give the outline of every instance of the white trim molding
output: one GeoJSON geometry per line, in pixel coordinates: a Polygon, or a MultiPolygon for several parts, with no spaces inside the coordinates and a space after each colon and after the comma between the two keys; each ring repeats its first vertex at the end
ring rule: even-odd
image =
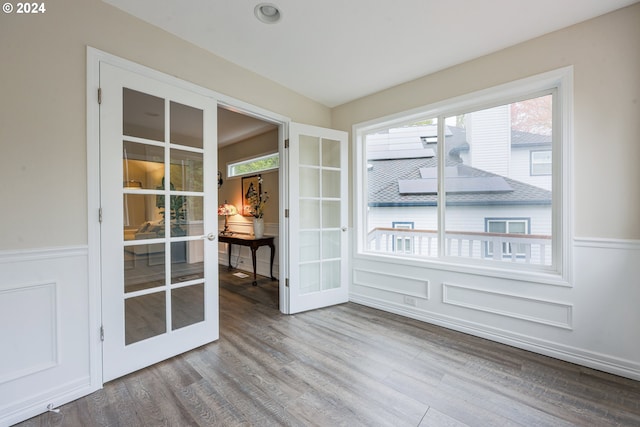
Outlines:
{"type": "Polygon", "coordinates": [[[575,237],[574,242],[575,247],[588,248],[613,249],[619,250],[640,251],[640,240],[624,239],[595,238],[592,237],[580,238],[575,237]]]}
{"type": "Polygon", "coordinates": [[[353,284],[356,285],[381,290],[387,292],[399,294],[406,296],[428,300],[430,299],[430,285],[429,281],[422,278],[413,277],[406,275],[394,274],[373,270],[357,269],[353,269],[353,284]]]}
{"type": "Polygon", "coordinates": [[[572,315],[573,305],[523,296],[510,293],[491,291],[484,289],[447,283],[442,283],[442,303],[447,304],[527,321],[572,330],[572,315]],[[535,313],[544,313],[545,317],[535,313]]]}

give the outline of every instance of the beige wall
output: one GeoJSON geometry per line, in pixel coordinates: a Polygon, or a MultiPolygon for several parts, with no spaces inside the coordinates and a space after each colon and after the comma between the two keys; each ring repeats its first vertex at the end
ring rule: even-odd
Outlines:
{"type": "Polygon", "coordinates": [[[619,239],[640,239],[640,2],[627,8],[451,68],[335,108],[332,112],[332,126],[350,132],[353,124],[417,107],[569,65],[574,65],[574,137],[575,236],[580,237],[595,237],[619,239]]]}
{"type": "Polygon", "coordinates": [[[131,16],[98,0],[57,0],[47,3],[46,14],[24,16],[0,14],[0,56],[2,62],[0,89],[0,198],[2,205],[0,219],[0,250],[87,245],[86,78],[86,49],[87,45],[197,84],[291,118],[296,121],[323,126],[330,126],[330,110],[283,87],[228,62],[131,16]]]}
{"type": "MultiPolygon", "coordinates": [[[[218,193],[219,203],[226,201],[235,205],[240,212],[242,208],[242,195],[241,178],[235,178],[227,179],[226,174],[226,167],[227,163],[278,151],[278,129],[271,131],[225,147],[219,150],[218,157],[218,169],[223,173],[224,183],[218,193]]],[[[279,201],[278,171],[261,173],[263,180],[262,191],[266,191],[270,198],[265,206],[264,222],[277,224],[279,220],[278,199],[279,201]]],[[[251,222],[252,217],[243,217],[239,215],[228,218],[230,223],[236,223],[251,222]]]]}
{"type": "Polygon", "coordinates": [[[57,0],[48,5],[44,15],[23,16],[0,14],[0,56],[3,60],[0,87],[0,196],[3,205],[0,220],[0,250],[80,245],[87,244],[86,178],[86,45],[94,47],[289,117],[299,122],[350,130],[353,124],[568,65],[575,66],[575,227],[577,236],[640,239],[640,119],[640,3],[604,16],[381,92],[331,110],[128,15],[98,0],[57,0]]]}

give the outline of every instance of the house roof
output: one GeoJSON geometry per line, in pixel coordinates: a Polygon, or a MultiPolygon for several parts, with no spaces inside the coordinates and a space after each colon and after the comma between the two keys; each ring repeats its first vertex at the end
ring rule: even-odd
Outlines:
{"type": "MultiPolygon", "coordinates": [[[[468,147],[463,129],[449,126],[451,134],[446,140],[445,145],[449,154],[445,163],[446,174],[464,183],[456,188],[451,187],[447,188],[447,204],[463,206],[514,205],[551,205],[551,192],[529,184],[463,164],[458,152],[468,147]]],[[[437,165],[437,155],[430,157],[401,158],[391,159],[368,159],[369,206],[385,207],[400,206],[436,206],[437,198],[432,179],[424,176],[434,176],[437,165]]]]}
{"type": "Polygon", "coordinates": [[[547,135],[537,134],[528,132],[513,130],[511,132],[511,142],[512,146],[524,147],[529,146],[550,146],[552,142],[552,138],[551,135],[547,135]]]}

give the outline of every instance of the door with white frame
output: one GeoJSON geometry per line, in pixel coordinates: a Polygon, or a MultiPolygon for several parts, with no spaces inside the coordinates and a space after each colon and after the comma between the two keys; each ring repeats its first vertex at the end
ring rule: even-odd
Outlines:
{"type": "Polygon", "coordinates": [[[347,132],[294,123],[291,122],[289,136],[289,252],[289,314],[347,302],[348,298],[348,193],[347,132]]]}
{"type": "Polygon", "coordinates": [[[219,337],[218,298],[217,186],[216,181],[217,159],[217,106],[215,100],[179,86],[157,80],[102,62],[100,68],[101,103],[100,108],[101,274],[103,337],[103,378],[105,382],[215,340],[219,337]]]}

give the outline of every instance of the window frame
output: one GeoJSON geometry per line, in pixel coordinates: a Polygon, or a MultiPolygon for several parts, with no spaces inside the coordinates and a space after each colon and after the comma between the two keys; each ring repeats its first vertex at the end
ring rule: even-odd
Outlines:
{"type": "MultiPolygon", "coordinates": [[[[572,152],[573,148],[573,67],[569,66],[442,101],[353,125],[354,193],[358,195],[353,210],[355,230],[354,258],[373,260],[384,259],[393,263],[515,279],[560,286],[572,286],[573,277],[572,248],[572,206],[573,202],[571,181],[573,174],[572,152]],[[552,248],[553,258],[551,266],[534,266],[518,263],[500,263],[448,257],[444,254],[444,229],[445,213],[443,208],[445,200],[444,188],[439,189],[438,213],[439,255],[433,258],[400,257],[392,254],[369,252],[366,243],[367,231],[368,193],[367,184],[366,135],[377,131],[410,123],[429,117],[438,118],[438,145],[443,146],[445,118],[508,103],[520,101],[553,92],[552,189],[552,248]]],[[[444,160],[439,156],[438,168],[441,177],[444,171],[444,160]]],[[[439,180],[439,185],[444,185],[444,180],[439,180]]]]}
{"type": "Polygon", "coordinates": [[[226,163],[226,171],[227,179],[239,178],[245,176],[260,174],[279,170],[280,165],[279,164],[280,156],[278,151],[273,152],[245,158],[231,162],[226,163]],[[278,159],[278,166],[273,167],[265,169],[258,169],[251,171],[243,173],[235,174],[231,174],[232,168],[241,165],[246,164],[264,159],[270,158],[277,157],[278,159]]]}

